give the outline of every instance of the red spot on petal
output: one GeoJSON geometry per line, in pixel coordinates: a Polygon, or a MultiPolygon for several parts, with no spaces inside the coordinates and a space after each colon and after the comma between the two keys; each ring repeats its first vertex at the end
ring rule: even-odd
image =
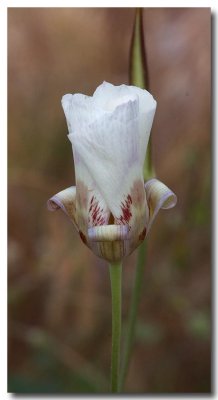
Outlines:
{"type": "Polygon", "coordinates": [[[89,213],[90,212],[91,212],[93,208],[94,197],[93,195],[90,201],[89,213]]]}
{"type": "Polygon", "coordinates": [[[128,194],[127,199],[128,203],[131,204],[132,204],[132,198],[130,194],[128,194]]]}
{"type": "Polygon", "coordinates": [[[123,214],[123,219],[127,222],[129,222],[130,218],[131,218],[132,214],[130,211],[129,207],[124,207],[126,206],[122,207],[121,207],[123,214]]]}
{"type": "Polygon", "coordinates": [[[104,212],[103,208],[100,208],[100,206],[95,196],[92,196],[91,201],[90,199],[89,216],[89,224],[90,222],[92,226],[97,226],[106,224],[105,223],[105,219],[103,213],[104,212]]]}
{"type": "Polygon", "coordinates": [[[132,216],[131,207],[132,202],[132,198],[130,194],[128,194],[125,199],[121,204],[121,208],[122,212],[121,216],[118,219],[118,223],[120,222],[122,224],[128,224],[132,216]]]}

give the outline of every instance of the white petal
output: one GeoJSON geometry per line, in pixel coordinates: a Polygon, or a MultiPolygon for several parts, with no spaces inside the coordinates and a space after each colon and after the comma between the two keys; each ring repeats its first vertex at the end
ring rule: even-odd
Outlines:
{"type": "Polygon", "coordinates": [[[76,215],[77,223],[81,232],[87,237],[88,228],[101,225],[107,225],[109,218],[110,212],[104,199],[96,186],[96,184],[87,169],[79,154],[77,154],[75,147],[73,150],[75,163],[76,185],[77,190],[76,193],[76,215]]]}
{"type": "MultiPolygon", "coordinates": [[[[120,111],[118,106],[113,115],[108,115],[95,121],[92,125],[87,126],[86,131],[74,132],[68,136],[75,150],[79,157],[81,165],[85,165],[103,198],[105,199],[108,207],[117,220],[122,216],[122,208],[128,196],[135,181],[140,181],[143,187],[142,165],[140,163],[140,138],[138,124],[138,120],[134,118],[124,124],[115,118],[116,110],[120,111]]],[[[138,106],[137,102],[131,103],[131,107],[138,106]]],[[[75,157],[75,167],[77,171],[77,161],[75,157]]]]}
{"type": "Polygon", "coordinates": [[[138,116],[139,120],[140,142],[140,160],[143,165],[146,153],[147,146],[154,117],[156,109],[156,102],[152,95],[147,91],[137,87],[124,85],[116,86],[106,82],[102,82],[104,83],[98,87],[94,93],[93,98],[95,102],[99,107],[103,107],[105,110],[112,110],[119,104],[127,103],[129,100],[133,101],[137,96],[139,107],[139,112],[138,116]]]}
{"type": "Polygon", "coordinates": [[[150,135],[152,125],[156,109],[157,104],[153,97],[148,91],[138,88],[139,87],[130,86],[130,88],[131,92],[138,96],[139,100],[139,119],[140,141],[140,159],[142,164],[144,163],[147,147],[150,135]]]}
{"type": "Polygon", "coordinates": [[[135,86],[128,86],[130,93],[137,95],[139,99],[139,111],[142,115],[142,113],[146,113],[151,111],[155,111],[156,107],[156,102],[152,95],[146,90],[135,86]]]}
{"type": "Polygon", "coordinates": [[[89,228],[88,232],[88,236],[91,241],[110,241],[108,242],[119,240],[127,240],[128,238],[129,230],[127,225],[103,225],[105,226],[100,226],[89,228]]]}
{"type": "Polygon", "coordinates": [[[50,211],[55,211],[61,208],[64,212],[67,215],[77,228],[76,217],[75,201],[76,199],[76,187],[72,186],[58,193],[49,199],[47,203],[47,206],[50,211]]]}
{"type": "Polygon", "coordinates": [[[93,95],[93,97],[95,104],[101,108],[102,108],[107,111],[113,111],[116,107],[117,105],[122,103],[123,101],[120,99],[125,99],[125,103],[132,99],[133,95],[135,99],[134,93],[130,93],[129,86],[125,85],[115,86],[109,83],[104,81],[95,91],[93,95]]]}
{"type": "Polygon", "coordinates": [[[152,179],[148,181],[147,181],[145,185],[146,196],[149,209],[149,221],[147,227],[147,234],[158,212],[161,208],[164,209],[168,209],[172,208],[176,205],[177,201],[177,196],[164,184],[156,179],[152,179]]]}
{"type": "Polygon", "coordinates": [[[104,114],[103,110],[95,105],[92,97],[86,96],[82,94],[67,94],[62,97],[62,104],[66,118],[68,126],[69,133],[76,131],[85,130],[87,125],[91,124],[93,122],[100,116],[104,114]]]}

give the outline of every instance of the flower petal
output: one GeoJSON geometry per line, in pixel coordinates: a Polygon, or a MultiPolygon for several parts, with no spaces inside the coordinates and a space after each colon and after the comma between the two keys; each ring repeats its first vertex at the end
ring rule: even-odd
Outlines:
{"type": "Polygon", "coordinates": [[[152,125],[156,109],[157,104],[153,97],[148,91],[132,86],[130,86],[131,91],[136,95],[138,95],[139,101],[139,121],[140,143],[140,160],[143,166],[145,159],[147,147],[150,135],[152,125]]]}
{"type": "Polygon", "coordinates": [[[139,120],[140,140],[140,159],[143,166],[148,142],[152,125],[157,103],[151,94],[147,91],[143,89],[133,86],[129,86],[125,85],[115,86],[107,82],[103,82],[96,90],[93,95],[94,100],[96,105],[102,107],[106,110],[113,110],[118,104],[122,104],[124,99],[130,99],[134,99],[134,95],[138,98],[139,110],[138,116],[139,120]]]}
{"type": "Polygon", "coordinates": [[[78,227],[76,221],[76,210],[75,206],[76,194],[76,187],[72,186],[58,193],[52,197],[48,200],[47,205],[49,211],[55,211],[61,208],[74,224],[75,226],[78,231],[78,227]]]}
{"type": "Polygon", "coordinates": [[[107,225],[109,220],[110,212],[104,199],[96,186],[95,182],[92,178],[80,156],[77,152],[75,148],[73,148],[74,157],[75,163],[76,187],[76,220],[81,232],[87,241],[87,232],[89,227],[101,225],[107,225]]]}
{"type": "Polygon", "coordinates": [[[97,256],[102,258],[110,262],[120,261],[129,254],[129,243],[128,236],[129,230],[127,225],[108,225],[106,226],[99,226],[92,228],[88,229],[89,245],[92,250],[97,256]]]}
{"type": "Polygon", "coordinates": [[[95,255],[106,260],[111,263],[120,261],[121,260],[126,256],[128,255],[128,251],[126,249],[126,242],[123,240],[119,240],[110,242],[107,241],[93,242],[89,245],[95,255]]]}
{"type": "Polygon", "coordinates": [[[90,247],[95,254],[100,257],[110,262],[114,262],[119,261],[129,254],[129,243],[128,236],[129,230],[127,225],[117,226],[119,225],[109,225],[105,226],[100,226],[92,228],[88,230],[89,243],[90,247]]]}
{"type": "Polygon", "coordinates": [[[129,101],[127,100],[131,100],[131,99],[134,94],[129,90],[129,86],[122,84],[124,85],[114,86],[114,85],[104,81],[101,85],[98,86],[93,95],[93,99],[95,103],[98,107],[102,108],[106,111],[114,111],[115,108],[119,105],[123,103],[123,99],[125,99],[125,103],[129,101]]]}
{"type": "Polygon", "coordinates": [[[127,240],[129,232],[128,225],[106,225],[102,226],[99,226],[91,228],[88,229],[88,236],[91,241],[110,241],[108,242],[119,240],[127,240]]]}
{"type": "Polygon", "coordinates": [[[69,133],[77,131],[85,130],[87,125],[95,121],[95,119],[104,114],[104,111],[100,108],[96,107],[94,103],[93,97],[88,96],[81,94],[67,94],[62,97],[61,103],[63,107],[67,122],[69,133]]]}
{"type": "Polygon", "coordinates": [[[177,201],[177,196],[165,185],[161,182],[156,179],[151,179],[145,183],[145,187],[146,195],[149,211],[149,221],[147,227],[147,234],[158,212],[161,208],[164,209],[168,209],[172,208],[176,205],[177,201]]]}
{"type": "MultiPolygon", "coordinates": [[[[130,208],[128,197],[136,182],[142,189],[144,186],[142,171],[142,166],[140,162],[140,137],[137,118],[134,118],[134,113],[137,113],[136,109],[138,106],[137,100],[131,103],[131,108],[135,109],[132,113],[133,118],[124,124],[120,120],[120,116],[117,120],[113,114],[98,119],[93,123],[87,126],[85,131],[82,130],[73,132],[68,136],[73,146],[76,174],[77,176],[78,160],[80,161],[80,166],[84,165],[92,178],[95,185],[116,220],[124,224],[129,223],[131,216],[127,209],[130,208]]],[[[122,111],[118,107],[114,112],[116,116],[122,111]]],[[[141,200],[141,204],[145,204],[145,195],[141,200]]]]}

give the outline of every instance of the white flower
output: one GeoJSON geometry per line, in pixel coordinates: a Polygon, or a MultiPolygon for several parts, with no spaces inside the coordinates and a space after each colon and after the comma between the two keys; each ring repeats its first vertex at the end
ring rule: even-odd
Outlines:
{"type": "Polygon", "coordinates": [[[62,104],[68,125],[69,133],[68,137],[72,144],[75,164],[76,186],[67,189],[52,197],[48,202],[48,206],[51,211],[61,207],[74,223],[82,239],[97,255],[110,261],[117,261],[129,254],[143,241],[150,228],[152,222],[160,208],[172,208],[176,203],[176,195],[163,184],[155,179],[151,180],[144,184],[143,175],[143,166],[151,128],[156,108],[156,102],[150,93],[137,87],[124,85],[116,86],[105,82],[97,88],[92,97],[79,94],[68,94],[63,97],[62,104]]]}

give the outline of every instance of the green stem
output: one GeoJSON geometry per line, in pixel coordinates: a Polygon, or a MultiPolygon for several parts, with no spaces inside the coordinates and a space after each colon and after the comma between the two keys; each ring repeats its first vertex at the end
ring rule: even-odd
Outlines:
{"type": "MultiPolygon", "coordinates": [[[[142,289],[144,270],[146,255],[146,242],[144,242],[139,246],[137,264],[135,274],[135,279],[132,293],[131,302],[124,345],[124,355],[121,372],[121,377],[119,387],[120,391],[123,388],[128,371],[131,353],[133,346],[135,334],[135,327],[138,308],[142,289]]],[[[130,57],[130,84],[145,89],[149,88],[148,72],[144,39],[142,9],[138,8],[135,15],[135,21],[132,38],[130,57]]],[[[143,169],[143,175],[145,181],[154,175],[154,170],[151,157],[151,139],[148,144],[147,152],[143,169]]]]}
{"type": "Polygon", "coordinates": [[[144,272],[144,268],[146,256],[146,244],[144,241],[139,248],[138,252],[138,256],[136,268],[135,275],[134,285],[131,298],[131,302],[125,339],[124,348],[124,353],[120,379],[119,390],[122,391],[128,371],[129,364],[135,336],[135,329],[137,313],[139,305],[140,297],[142,290],[143,278],[144,272]]]}
{"type": "Polygon", "coordinates": [[[121,328],[121,294],[122,272],[122,263],[114,263],[110,265],[110,277],[111,283],[112,305],[112,344],[111,367],[111,392],[118,393],[119,372],[120,366],[120,350],[121,328]]]}

